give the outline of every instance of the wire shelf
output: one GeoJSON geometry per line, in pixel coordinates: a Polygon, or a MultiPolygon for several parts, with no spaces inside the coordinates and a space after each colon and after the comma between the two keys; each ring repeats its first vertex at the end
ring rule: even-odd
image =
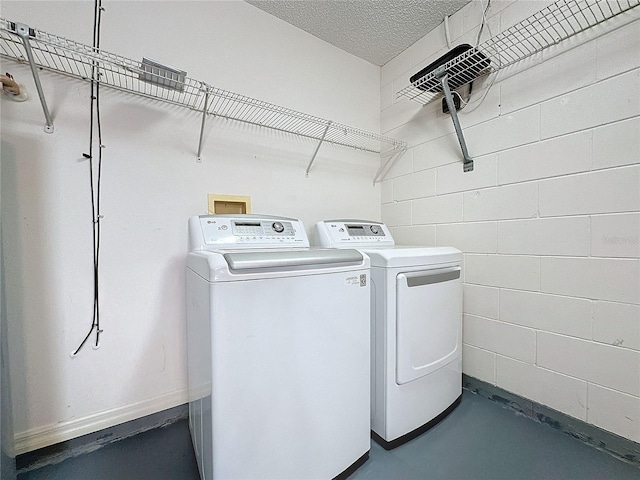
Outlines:
{"type": "MultiPolygon", "coordinates": [[[[35,65],[39,68],[86,81],[94,81],[111,88],[198,111],[206,115],[213,115],[329,143],[375,153],[406,149],[406,143],[391,138],[327,120],[214,87],[204,82],[187,77],[184,73],[176,70],[156,69],[152,60],[136,61],[30,27],[28,41],[35,65]]],[[[23,39],[16,31],[16,23],[0,18],[0,56],[21,63],[29,63],[23,39]]]]}
{"type": "MultiPolygon", "coordinates": [[[[95,78],[101,85],[201,111],[203,105],[202,82],[187,78],[182,91],[162,87],[156,83],[146,82],[140,78],[147,74],[140,62],[99,50],[83,44],[38,30],[30,29],[29,41],[35,62],[39,68],[87,81],[95,78]]],[[[23,63],[29,63],[22,40],[15,32],[14,23],[0,18],[0,56],[23,63]]]]}
{"type": "Polygon", "coordinates": [[[317,140],[321,140],[338,145],[357,148],[366,151],[380,153],[382,145],[387,145],[394,149],[403,147],[404,143],[396,140],[339,123],[334,122],[255,99],[223,90],[214,87],[210,89],[211,98],[210,105],[207,111],[209,114],[260,126],[317,140]]]}
{"type": "MultiPolygon", "coordinates": [[[[468,83],[479,77],[512,65],[522,60],[585,30],[599,24],[640,4],[640,0],[559,0],[494,37],[442,64],[448,75],[449,84],[453,89],[468,83]]],[[[424,105],[442,95],[442,88],[434,68],[419,78],[412,77],[411,85],[399,91],[397,97],[405,96],[424,105]]]]}

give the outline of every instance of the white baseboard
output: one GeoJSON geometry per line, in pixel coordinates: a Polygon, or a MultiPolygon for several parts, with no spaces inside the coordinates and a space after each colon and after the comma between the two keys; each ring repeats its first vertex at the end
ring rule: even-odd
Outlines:
{"type": "Polygon", "coordinates": [[[132,404],[63,422],[14,434],[14,447],[16,456],[22,454],[98,431],[184,404],[188,402],[188,389],[183,389],[132,404]]]}

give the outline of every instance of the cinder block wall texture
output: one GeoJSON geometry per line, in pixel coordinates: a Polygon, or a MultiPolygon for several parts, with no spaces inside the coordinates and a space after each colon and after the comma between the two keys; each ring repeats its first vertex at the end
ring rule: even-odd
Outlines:
{"type": "MultiPolygon", "coordinates": [[[[470,103],[459,114],[476,170],[463,174],[461,155],[450,117],[441,111],[440,99],[425,106],[405,98],[396,98],[396,93],[408,85],[408,78],[448,50],[443,26],[433,31],[382,68],[381,99],[383,133],[408,141],[409,149],[384,178],[382,194],[382,215],[400,244],[451,245],[464,251],[464,289],[463,372],[640,443],[640,35],[640,6],[635,9],[474,84],[470,103]]],[[[542,1],[492,2],[482,37],[483,41],[550,4],[542,1]]],[[[449,20],[451,44],[476,43],[484,2],[473,1],[449,20]]]]}

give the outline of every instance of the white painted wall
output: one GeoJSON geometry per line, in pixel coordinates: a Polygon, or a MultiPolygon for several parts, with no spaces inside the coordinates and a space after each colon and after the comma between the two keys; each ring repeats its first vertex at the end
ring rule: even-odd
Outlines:
{"type": "MultiPolygon", "coordinates": [[[[319,219],[341,217],[380,218],[381,188],[371,184],[380,162],[377,155],[323,144],[309,178],[303,175],[316,145],[310,141],[231,122],[209,119],[201,164],[195,162],[201,117],[196,113],[102,88],[101,102],[104,149],[102,188],[101,325],[104,330],[100,349],[85,348],[76,358],[69,357],[90,327],[92,311],[92,259],[89,169],[81,154],[88,151],[89,125],[89,84],[44,72],[40,75],[55,122],[55,134],[43,133],[44,120],[28,68],[6,61],[1,65],[27,87],[31,100],[21,105],[2,100],[2,215],[15,432],[20,453],[186,402],[186,367],[184,296],[184,262],[187,246],[187,217],[207,212],[207,193],[251,195],[253,211],[302,218],[308,230],[319,219]]],[[[189,76],[221,88],[378,133],[380,127],[379,68],[335,48],[241,1],[104,2],[101,48],[136,60],[146,56],[187,71],[189,76]]],[[[90,45],[92,36],[93,1],[2,2],[1,16],[90,45]]]]}
{"type": "MultiPolygon", "coordinates": [[[[640,443],[640,97],[640,13],[638,8],[607,24],[619,27],[607,34],[602,26],[568,42],[573,48],[553,48],[499,74],[483,103],[472,112],[461,111],[460,118],[471,155],[475,158],[475,172],[462,174],[461,155],[449,116],[441,113],[439,100],[423,107],[407,99],[395,100],[395,93],[407,85],[409,77],[447,51],[443,27],[434,30],[382,68],[381,96],[383,133],[408,141],[410,149],[383,181],[382,217],[402,244],[453,245],[465,252],[463,372],[640,443]]],[[[493,35],[549,4],[543,1],[493,2],[488,15],[493,35]]],[[[474,43],[481,17],[480,2],[474,1],[450,19],[453,44],[474,43]]],[[[492,78],[476,83],[473,102],[483,96],[492,78]]]]}

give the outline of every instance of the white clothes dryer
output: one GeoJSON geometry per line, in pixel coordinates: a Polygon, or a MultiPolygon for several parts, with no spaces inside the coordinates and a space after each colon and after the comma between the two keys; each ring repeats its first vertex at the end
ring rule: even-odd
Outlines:
{"type": "Polygon", "coordinates": [[[189,222],[190,251],[186,267],[188,343],[189,413],[191,435],[202,479],[327,479],[347,476],[367,459],[370,446],[370,346],[369,259],[358,250],[311,249],[302,222],[291,218],[249,215],[206,215],[191,218],[189,222]]]}
{"type": "Polygon", "coordinates": [[[458,405],[462,392],[462,285],[461,276],[462,252],[452,247],[397,247],[386,224],[378,222],[354,220],[329,220],[316,223],[314,243],[323,247],[359,249],[371,258],[371,375],[371,419],[372,437],[386,449],[394,448],[418,436],[443,418],[458,405]]]}

